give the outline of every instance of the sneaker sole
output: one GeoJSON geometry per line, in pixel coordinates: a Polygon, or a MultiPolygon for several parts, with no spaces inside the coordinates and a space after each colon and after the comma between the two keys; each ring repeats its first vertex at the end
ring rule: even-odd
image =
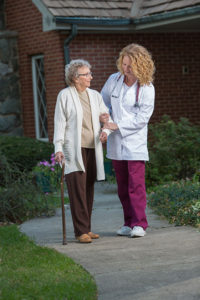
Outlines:
{"type": "Polygon", "coordinates": [[[130,234],[121,234],[117,233],[118,236],[130,236],[130,234]]]}
{"type": "Polygon", "coordinates": [[[132,237],[130,234],[131,238],[136,238],[143,237],[147,234],[145,233],[142,235],[135,235],[135,233],[132,237]]]}

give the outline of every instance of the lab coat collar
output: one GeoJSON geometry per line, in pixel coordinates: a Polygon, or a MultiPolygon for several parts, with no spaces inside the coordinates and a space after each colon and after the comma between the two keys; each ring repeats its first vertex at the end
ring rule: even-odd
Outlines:
{"type": "Polygon", "coordinates": [[[124,75],[119,73],[119,77],[118,75],[117,80],[114,88],[112,92],[112,96],[115,98],[119,98],[120,97],[120,93],[121,93],[124,80],[124,75]]]}

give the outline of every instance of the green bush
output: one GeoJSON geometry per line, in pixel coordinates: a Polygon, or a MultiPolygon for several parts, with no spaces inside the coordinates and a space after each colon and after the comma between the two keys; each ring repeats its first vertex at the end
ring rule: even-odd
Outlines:
{"type": "Polygon", "coordinates": [[[49,197],[40,191],[34,183],[33,180],[32,173],[24,172],[20,171],[18,167],[14,164],[9,164],[5,156],[0,153],[0,217],[0,222],[7,222],[20,223],[32,217],[43,215],[50,215],[54,213],[55,206],[54,203],[56,201],[49,201],[49,197]]]}
{"type": "Polygon", "coordinates": [[[149,126],[149,146],[148,144],[150,159],[146,166],[146,180],[147,186],[154,186],[154,185],[176,180],[190,178],[200,169],[200,130],[199,126],[192,125],[186,118],[181,118],[177,124],[173,121],[168,116],[164,116],[161,122],[149,126]]]}
{"type": "Polygon", "coordinates": [[[164,215],[168,219],[170,223],[174,223],[177,225],[192,225],[200,228],[200,185],[199,181],[194,182],[191,180],[182,180],[177,182],[173,182],[169,184],[158,186],[149,194],[148,199],[148,205],[159,215],[164,215]]]}
{"type": "Polygon", "coordinates": [[[0,150],[10,164],[15,164],[21,171],[26,170],[30,171],[37,163],[39,161],[48,159],[54,151],[54,147],[52,143],[43,142],[38,140],[26,137],[1,136],[0,137],[0,150]]]}
{"type": "MultiPolygon", "coordinates": [[[[0,191],[1,195],[0,200],[0,205],[1,209],[0,212],[0,222],[6,222],[21,223],[26,220],[36,216],[47,215],[53,215],[55,207],[54,209],[53,203],[49,202],[48,196],[40,192],[32,182],[32,178],[25,173],[19,175],[17,179],[6,184],[6,187],[1,187],[0,191]]],[[[7,178],[9,177],[7,174],[7,178]]]]}
{"type": "Polygon", "coordinates": [[[12,165],[12,167],[8,162],[6,156],[2,154],[1,150],[0,152],[0,186],[5,187],[9,184],[15,180],[21,175],[21,171],[19,169],[14,162],[12,165]]]}

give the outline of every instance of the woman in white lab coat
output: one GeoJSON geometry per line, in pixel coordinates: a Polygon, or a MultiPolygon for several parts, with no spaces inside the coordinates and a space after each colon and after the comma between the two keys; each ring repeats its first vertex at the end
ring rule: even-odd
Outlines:
{"type": "Polygon", "coordinates": [[[147,144],[148,123],[154,109],[154,103],[155,93],[153,83],[153,76],[155,69],[150,53],[144,47],[137,44],[131,44],[123,48],[120,53],[117,65],[119,72],[111,75],[106,82],[101,93],[105,103],[109,109],[114,123],[108,122],[108,115],[104,113],[101,117],[101,122],[105,123],[103,128],[113,130],[108,139],[107,146],[107,157],[111,159],[115,170],[118,187],[118,194],[123,207],[124,217],[124,224],[117,232],[118,235],[125,235],[133,237],[140,237],[146,234],[145,230],[148,226],[147,218],[145,213],[146,205],[145,172],[145,161],[149,160],[147,144]]]}

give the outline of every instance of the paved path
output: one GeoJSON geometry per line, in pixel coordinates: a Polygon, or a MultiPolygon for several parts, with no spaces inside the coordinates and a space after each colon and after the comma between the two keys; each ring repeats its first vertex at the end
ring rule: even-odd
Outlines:
{"type": "Polygon", "coordinates": [[[21,231],[25,233],[36,241],[36,243],[50,247],[69,256],[79,263],[93,275],[97,283],[98,289],[99,300],[200,300],[200,232],[196,229],[188,226],[184,227],[175,227],[152,213],[150,209],[146,210],[150,226],[147,230],[147,235],[143,238],[136,238],[120,237],[116,236],[115,232],[122,224],[123,219],[121,206],[116,193],[116,186],[106,183],[97,183],[95,186],[95,201],[92,222],[93,225],[92,230],[102,236],[99,240],[94,240],[93,243],[84,245],[77,242],[74,238],[72,223],[69,209],[66,210],[67,229],[67,237],[68,245],[62,246],[62,222],[60,209],[55,216],[48,218],[37,218],[21,224],[21,231]]]}

